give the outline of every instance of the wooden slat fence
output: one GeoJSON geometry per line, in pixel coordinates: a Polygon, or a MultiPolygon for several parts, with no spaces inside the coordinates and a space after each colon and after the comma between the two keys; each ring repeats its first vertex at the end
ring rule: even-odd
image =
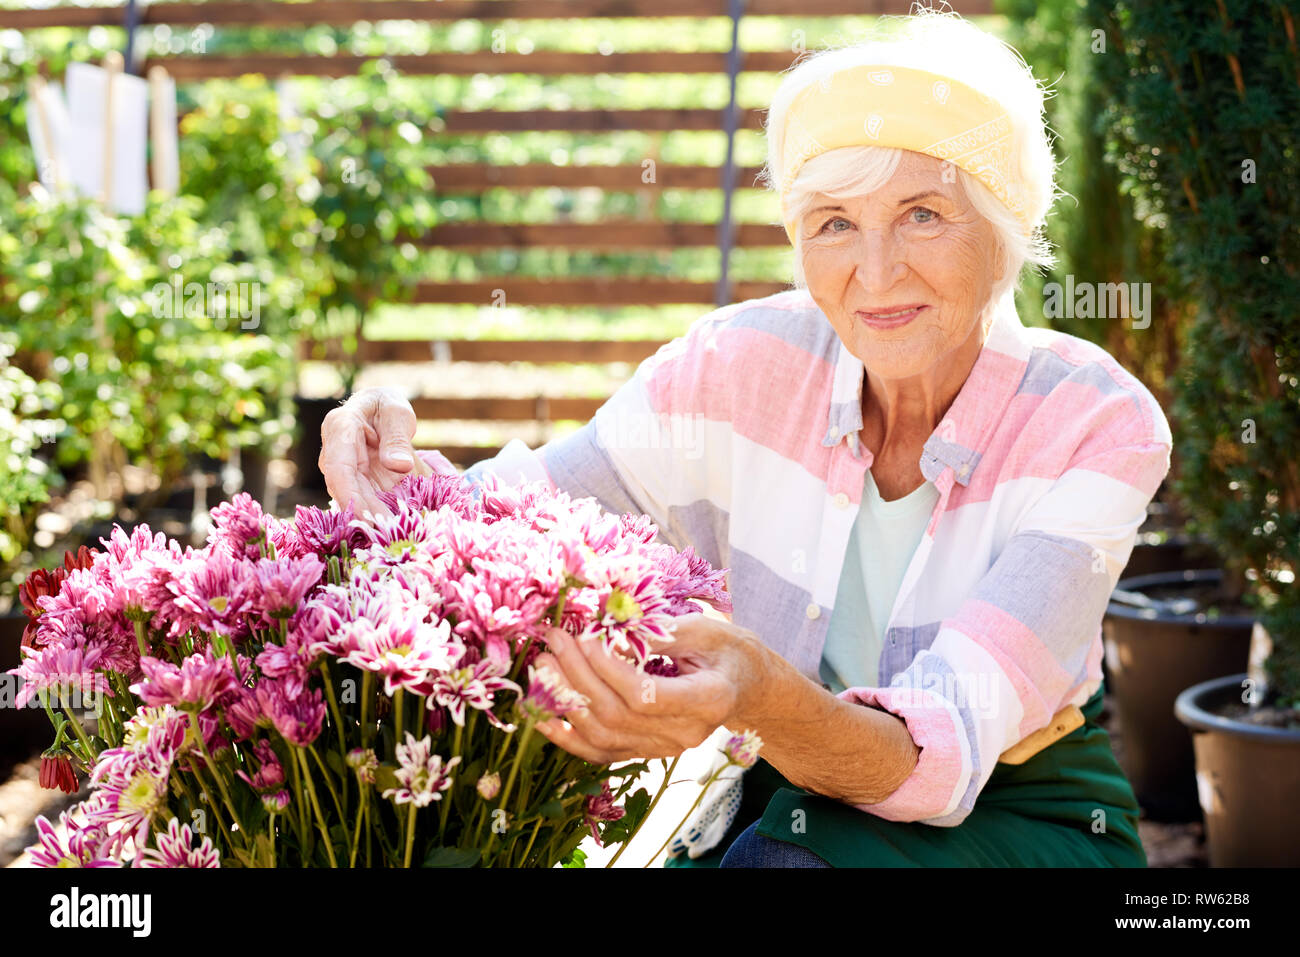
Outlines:
{"type": "MultiPolygon", "coordinates": [[[[310,0],[302,3],[221,2],[141,4],[133,10],[136,25],[247,27],[350,26],[362,21],[405,20],[449,23],[460,20],[677,17],[695,20],[730,16],[733,0],[310,0]]],[[[731,281],[720,292],[716,283],[637,276],[547,280],[504,276],[469,282],[420,281],[413,297],[417,303],[488,305],[505,288],[513,306],[607,306],[699,304],[703,311],[718,302],[760,297],[785,289],[785,282],[731,281]]],[[[419,240],[424,246],[463,251],[536,248],[614,250],[717,247],[723,236],[714,222],[668,222],[652,220],[590,223],[509,224],[476,222],[443,224],[419,240]]],[[[400,73],[418,75],[524,74],[546,76],[613,74],[728,76],[728,51],[661,51],[599,53],[540,51],[523,54],[485,51],[384,56],[400,73]]],[[[717,190],[726,182],[722,167],[657,164],[654,184],[644,184],[640,165],[565,166],[534,164],[506,167],[470,164],[429,167],[439,194],[473,195],[492,189],[587,188],[631,192],[673,189],[717,190]]],[[[579,133],[725,131],[724,110],[659,108],[618,110],[448,111],[443,115],[445,136],[542,131],[579,133]]],[[[639,361],[659,347],[659,342],[495,341],[465,339],[452,342],[366,341],[359,352],[362,363],[425,362],[438,358],[472,362],[598,363],[639,361]]],[[[137,73],[160,62],[182,83],[251,73],[335,77],[355,74],[370,57],[341,54],[324,56],[256,53],[160,56],[138,65],[137,73]]],[[[602,400],[544,395],[530,398],[418,398],[413,404],[420,419],[469,419],[510,423],[589,418],[602,400]]],[[[906,14],[911,0],[745,0],[744,16],[814,17],[906,14]]],[[[123,6],[0,10],[0,28],[27,30],[53,26],[121,26],[128,8],[123,6]]],[[[730,248],[751,249],[786,245],[781,227],[760,223],[730,223],[730,248]]],[[[781,72],[797,60],[794,50],[740,50],[737,61],[742,72],[781,72]]],[[[466,465],[495,451],[488,447],[441,447],[451,460],[466,465]]],[[[762,130],[764,110],[738,107],[736,129],[762,130]]],[[[964,0],[953,5],[965,17],[991,13],[993,0],[964,0]]],[[[746,167],[735,170],[736,189],[757,189],[760,168],[746,167]]],[[[315,355],[341,360],[338,343],[318,345],[315,355]]]]}

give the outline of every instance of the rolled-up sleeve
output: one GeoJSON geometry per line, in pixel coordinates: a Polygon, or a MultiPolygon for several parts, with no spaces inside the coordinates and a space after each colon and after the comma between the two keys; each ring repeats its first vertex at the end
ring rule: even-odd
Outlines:
{"type": "Polygon", "coordinates": [[[894,713],[904,721],[921,754],[910,776],[882,803],[854,806],[891,821],[917,821],[938,826],[956,826],[966,818],[1003,752],[1048,723],[1059,708],[1085,702],[1100,684],[1100,624],[1110,595],[1128,558],[1149,502],[1169,469],[1170,443],[1161,436],[1157,440],[1086,451],[1027,508],[987,573],[951,617],[942,620],[934,639],[888,687],[846,689],[840,698],[894,713]]]}

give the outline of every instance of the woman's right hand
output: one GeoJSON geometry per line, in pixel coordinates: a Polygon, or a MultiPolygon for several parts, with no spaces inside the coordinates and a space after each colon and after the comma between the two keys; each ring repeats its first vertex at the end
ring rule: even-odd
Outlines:
{"type": "MultiPolygon", "coordinates": [[[[318,462],[329,493],[341,509],[350,503],[358,516],[389,514],[389,510],[379,498],[379,493],[389,490],[409,473],[432,475],[433,469],[414,452],[412,441],[416,426],[416,417],[409,401],[392,389],[378,387],[357,392],[343,405],[327,413],[322,428],[322,449],[318,462]]],[[[439,456],[447,471],[457,471],[446,459],[439,456]]]]}

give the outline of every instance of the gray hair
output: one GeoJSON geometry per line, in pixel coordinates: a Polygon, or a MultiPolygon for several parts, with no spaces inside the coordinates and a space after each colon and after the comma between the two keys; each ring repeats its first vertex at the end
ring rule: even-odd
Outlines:
{"type": "MultiPolygon", "coordinates": [[[[1026,187],[1026,218],[1032,230],[1026,235],[1024,226],[982,181],[958,167],[956,176],[972,206],[989,222],[1009,266],[1004,276],[993,285],[993,302],[1017,288],[1025,265],[1048,267],[1057,261],[1043,233],[1046,217],[1059,192],[1054,182],[1056,166],[1043,107],[1045,92],[1020,54],[1004,42],[953,13],[921,9],[906,17],[881,17],[878,29],[870,38],[851,45],[827,48],[800,61],[786,74],[771,103],[766,122],[768,160],[761,179],[773,190],[783,181],[783,143],[787,108],[804,89],[839,70],[864,64],[909,67],[947,76],[990,96],[1007,111],[1012,127],[1012,155],[1019,179],[1026,187]]],[[[893,176],[903,155],[902,149],[866,145],[829,150],[805,162],[784,199],[784,215],[799,222],[818,193],[838,198],[867,194],[881,187],[893,176]]],[[[799,236],[796,232],[794,251],[794,285],[805,289],[799,236]]]]}

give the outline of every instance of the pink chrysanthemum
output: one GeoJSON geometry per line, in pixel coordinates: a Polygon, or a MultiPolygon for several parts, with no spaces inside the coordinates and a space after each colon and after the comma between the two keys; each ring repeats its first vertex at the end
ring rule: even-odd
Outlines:
{"type": "Polygon", "coordinates": [[[320,691],[313,689],[291,698],[281,683],[271,680],[263,680],[256,686],[256,694],[265,716],[270,719],[277,731],[290,743],[300,747],[305,747],[315,741],[321,732],[326,711],[326,707],[320,691]]]}
{"type": "Polygon", "coordinates": [[[667,545],[649,546],[651,555],[661,580],[664,594],[669,603],[668,615],[694,614],[700,610],[690,599],[701,600],[717,610],[728,613],[734,611],[725,583],[726,569],[715,569],[689,546],[679,552],[667,545]]]}
{"type": "Polygon", "coordinates": [[[458,660],[463,650],[453,639],[448,622],[427,623],[410,615],[400,618],[391,616],[378,622],[353,622],[346,626],[355,646],[343,659],[351,665],[383,676],[385,694],[392,696],[400,687],[425,696],[433,674],[446,670],[458,660]]]}
{"type": "Polygon", "coordinates": [[[138,866],[145,868],[218,868],[220,864],[220,855],[208,836],[203,836],[197,847],[194,846],[194,835],[189,825],[181,825],[179,820],[173,817],[169,822],[166,832],[160,832],[155,835],[155,847],[142,850],[137,861],[138,866]]]}
{"type": "Polygon", "coordinates": [[[654,641],[667,642],[672,640],[668,628],[671,622],[669,603],[662,590],[651,561],[634,553],[622,553],[611,557],[603,565],[593,583],[601,594],[600,610],[586,628],[586,635],[599,636],[608,652],[617,651],[629,656],[640,668],[651,653],[654,641]]]}
{"type": "Polygon", "coordinates": [[[104,694],[114,696],[107,677],[99,670],[102,666],[103,650],[101,646],[89,644],[71,647],[58,644],[48,644],[36,651],[29,648],[23,648],[24,657],[20,667],[5,672],[23,679],[13,705],[19,708],[26,707],[29,701],[43,692],[49,693],[52,706],[59,701],[77,702],[83,697],[104,694]]]}
{"type": "Polygon", "coordinates": [[[278,791],[285,782],[285,773],[283,767],[270,742],[264,739],[254,745],[254,753],[260,765],[252,776],[242,770],[237,770],[237,775],[257,791],[261,793],[278,791]]]}
{"type": "Polygon", "coordinates": [[[218,634],[239,640],[247,636],[250,630],[250,612],[254,611],[257,585],[253,562],[235,559],[221,549],[196,553],[183,561],[177,573],[167,584],[175,596],[174,605],[181,618],[179,624],[181,631],[195,628],[201,632],[218,634]]]}
{"type": "Polygon", "coordinates": [[[589,704],[589,699],[563,684],[558,672],[545,665],[528,667],[528,690],[517,706],[525,716],[540,723],[584,708],[589,704]]]}
{"type": "Polygon", "coordinates": [[[130,690],[146,704],[155,706],[170,704],[183,710],[200,711],[219,706],[229,694],[237,690],[239,686],[230,661],[223,657],[213,657],[209,654],[196,653],[185,658],[179,666],[148,656],[140,659],[140,666],[145,675],[145,680],[131,686],[130,690]]]}
{"type": "Polygon", "coordinates": [[[462,759],[457,755],[444,764],[442,757],[432,753],[432,740],[427,736],[417,740],[408,730],[405,742],[397,744],[396,753],[399,766],[394,776],[402,787],[386,789],[382,794],[385,799],[392,798],[399,804],[413,804],[418,807],[423,807],[434,801],[440,800],[444,791],[451,787],[452,781],[449,773],[462,759]]]}
{"type": "MultiPolygon", "coordinates": [[[[222,712],[228,726],[237,741],[245,740],[253,737],[259,727],[268,728],[272,726],[270,719],[264,713],[256,691],[251,688],[240,688],[225,705],[222,712]]],[[[302,693],[300,685],[298,694],[302,693]]]]}
{"type": "Polygon", "coordinates": [[[35,822],[38,836],[38,843],[25,849],[35,867],[44,868],[79,867],[84,868],[121,867],[120,861],[104,849],[108,836],[103,826],[79,821],[71,812],[65,811],[60,814],[58,829],[45,816],[38,816],[35,822]],[[60,829],[67,836],[61,838],[60,829]]]}
{"type": "Polygon", "coordinates": [[[93,823],[105,826],[121,825],[114,837],[119,851],[127,836],[133,836],[138,846],[146,840],[152,820],[167,807],[168,787],[174,755],[164,750],[115,748],[102,752],[91,777],[91,783],[96,788],[94,804],[85,805],[88,819],[93,823]]]}
{"type": "Polygon", "coordinates": [[[429,476],[409,475],[401,480],[389,491],[379,493],[378,497],[391,511],[397,511],[399,501],[412,509],[435,512],[444,507],[463,517],[471,517],[477,512],[469,484],[460,476],[443,473],[435,473],[429,476]]]}
{"type": "Polygon", "coordinates": [[[520,693],[521,689],[517,684],[500,675],[495,664],[490,660],[482,660],[475,664],[459,668],[437,675],[433,680],[433,689],[429,697],[429,705],[448,708],[455,725],[464,727],[467,706],[483,711],[494,726],[505,729],[506,725],[498,719],[492,710],[497,692],[505,690],[520,693]]]}
{"type": "Polygon", "coordinates": [[[598,847],[603,845],[598,826],[600,822],[620,820],[625,814],[625,809],[616,805],[614,796],[607,781],[603,781],[601,793],[594,795],[588,795],[584,800],[584,822],[589,828],[598,847]]]}
{"type": "Polygon", "coordinates": [[[356,517],[350,504],[340,510],[324,510],[300,505],[296,507],[295,516],[290,526],[288,551],[290,555],[300,556],[310,554],[324,560],[330,556],[339,554],[344,543],[351,552],[365,545],[368,539],[366,533],[352,525],[356,517]]]}
{"type": "Polygon", "coordinates": [[[321,582],[326,570],[325,564],[313,554],[295,558],[260,559],[254,567],[256,586],[254,605],[265,617],[265,624],[270,625],[276,620],[289,618],[299,609],[304,600],[321,582]]]}
{"type": "Polygon", "coordinates": [[[225,553],[233,558],[254,560],[263,556],[262,546],[258,544],[265,540],[265,528],[268,518],[258,503],[248,493],[240,492],[229,501],[221,503],[211,510],[210,515],[213,528],[208,541],[209,551],[225,553]]]}

